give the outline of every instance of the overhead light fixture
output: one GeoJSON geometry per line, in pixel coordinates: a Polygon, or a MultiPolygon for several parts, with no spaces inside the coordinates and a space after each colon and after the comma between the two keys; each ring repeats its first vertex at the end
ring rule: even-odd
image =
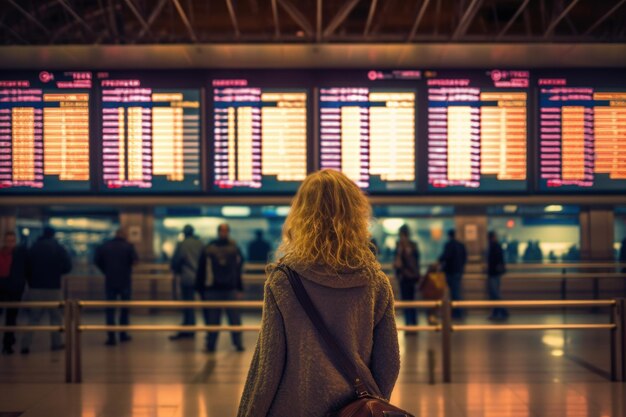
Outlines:
{"type": "Polygon", "coordinates": [[[506,213],[514,213],[517,211],[518,207],[517,205],[504,205],[503,210],[506,213]]]}
{"type": "Polygon", "coordinates": [[[289,206],[278,206],[276,209],[276,215],[280,217],[285,217],[289,214],[291,207],[289,206]]]}
{"type": "Polygon", "coordinates": [[[561,205],[549,205],[544,208],[545,213],[546,212],[562,212],[563,210],[563,206],[561,205]]]}
{"type": "Polygon", "coordinates": [[[224,217],[249,217],[251,213],[250,207],[244,206],[222,206],[221,212],[224,217]]]}
{"type": "Polygon", "coordinates": [[[382,225],[385,232],[389,234],[397,234],[399,229],[405,222],[403,219],[399,218],[389,218],[382,220],[382,225]]]}

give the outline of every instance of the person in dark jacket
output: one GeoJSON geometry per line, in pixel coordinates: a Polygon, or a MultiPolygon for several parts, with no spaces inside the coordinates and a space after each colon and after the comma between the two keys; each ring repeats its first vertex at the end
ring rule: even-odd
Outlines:
{"type": "MultiPolygon", "coordinates": [[[[187,225],[183,228],[184,240],[178,243],[171,261],[171,269],[177,276],[179,280],[181,299],[187,301],[194,301],[195,297],[195,283],[199,259],[204,246],[200,239],[194,235],[194,229],[191,225],[187,225]]],[[[195,326],[196,323],[195,310],[191,308],[183,309],[183,326],[195,326]]],[[[193,338],[196,334],[192,332],[180,332],[169,337],[170,340],[177,340],[187,338],[193,338]]]]}
{"type": "MultiPolygon", "coordinates": [[[[401,299],[405,301],[414,301],[416,288],[420,278],[420,254],[418,244],[410,239],[410,228],[405,224],[399,228],[399,239],[396,246],[394,264],[395,275],[399,282],[401,295],[401,299]]],[[[417,310],[413,308],[404,309],[405,321],[406,326],[417,325],[417,310]]]]}
{"type": "Polygon", "coordinates": [[[267,263],[271,249],[270,245],[263,237],[263,230],[256,230],[255,234],[256,238],[249,244],[248,249],[248,261],[254,262],[267,263]]]}
{"type": "MultiPolygon", "coordinates": [[[[16,233],[12,231],[5,232],[3,245],[0,249],[0,302],[13,302],[20,301],[22,297],[25,285],[25,279],[28,272],[27,262],[28,256],[26,247],[17,244],[17,240],[16,233]]],[[[13,347],[15,343],[15,337],[14,332],[4,332],[2,351],[3,354],[14,354],[13,347]]],[[[5,326],[15,326],[17,321],[18,309],[14,308],[10,308],[5,311],[6,316],[5,321],[5,326]]]]}
{"type": "MultiPolygon", "coordinates": [[[[450,291],[451,300],[462,300],[462,278],[467,258],[467,254],[465,245],[457,240],[454,230],[449,230],[448,235],[449,239],[445,246],[442,254],[439,259],[439,261],[445,274],[448,287],[450,291]]],[[[453,317],[458,319],[463,317],[463,312],[459,309],[454,309],[453,313],[453,317]]]]}
{"type": "MultiPolygon", "coordinates": [[[[488,234],[488,239],[489,243],[487,255],[487,291],[490,300],[501,300],[501,293],[500,291],[502,275],[506,272],[506,267],[504,257],[504,252],[494,231],[490,231],[488,234]]],[[[505,308],[494,308],[489,317],[490,320],[505,320],[508,316],[508,312],[505,308]]]]}
{"type": "MultiPolygon", "coordinates": [[[[128,243],[125,229],[121,228],[117,230],[114,239],[107,241],[96,250],[94,262],[95,264],[105,276],[105,283],[106,299],[112,301],[119,299],[126,301],[131,300],[131,283],[132,267],[139,260],[134,247],[129,241],[128,243]]],[[[129,312],[128,308],[121,308],[119,325],[129,325],[129,312]]],[[[107,325],[115,325],[115,309],[111,308],[106,308],[106,321],[107,325]]],[[[105,344],[109,346],[116,345],[117,341],[115,336],[115,332],[108,332],[108,337],[105,344]]],[[[120,332],[120,342],[130,341],[131,337],[125,332],[120,332]]]]}
{"type": "MultiPolygon", "coordinates": [[[[61,294],[62,276],[70,272],[72,268],[71,260],[68,252],[55,238],[55,230],[50,227],[45,227],[42,236],[33,244],[28,253],[28,262],[30,273],[27,278],[28,288],[25,297],[25,301],[61,301],[61,294]]],[[[29,325],[36,325],[40,323],[44,312],[48,312],[50,319],[50,324],[54,326],[61,326],[62,320],[59,310],[55,309],[31,309],[27,312],[29,325]]],[[[51,332],[51,350],[59,350],[64,348],[60,332],[51,332]]],[[[21,345],[21,353],[29,354],[34,334],[30,332],[24,335],[21,345]]]]}
{"type": "MultiPolygon", "coordinates": [[[[242,278],[243,256],[235,241],[229,238],[230,227],[226,223],[218,225],[218,239],[211,241],[203,251],[199,261],[196,282],[196,288],[204,300],[210,301],[240,300],[243,289],[242,278]]],[[[204,317],[206,325],[220,325],[222,309],[204,309],[204,317]]],[[[207,336],[206,347],[207,352],[215,352],[219,332],[209,332],[207,336]]],[[[239,311],[235,309],[226,309],[229,325],[241,325],[241,319],[239,311]]],[[[238,352],[244,351],[241,332],[232,332],[232,342],[238,352]]]]}

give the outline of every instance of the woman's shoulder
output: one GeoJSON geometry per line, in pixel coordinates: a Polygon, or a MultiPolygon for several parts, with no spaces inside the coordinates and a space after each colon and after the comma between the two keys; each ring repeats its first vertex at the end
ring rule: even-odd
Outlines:
{"type": "Polygon", "coordinates": [[[284,286],[288,281],[287,273],[283,266],[276,263],[267,265],[265,272],[266,272],[266,280],[265,285],[274,291],[275,291],[284,286]]]}
{"type": "Polygon", "coordinates": [[[385,293],[392,291],[391,281],[388,275],[382,270],[378,270],[373,276],[371,280],[373,286],[375,290],[385,293]]]}

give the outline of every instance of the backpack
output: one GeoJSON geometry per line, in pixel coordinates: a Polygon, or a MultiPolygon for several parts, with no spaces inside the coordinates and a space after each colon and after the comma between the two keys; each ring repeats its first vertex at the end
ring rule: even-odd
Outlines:
{"type": "Polygon", "coordinates": [[[240,267],[242,261],[238,247],[232,241],[224,245],[219,245],[215,242],[210,244],[207,248],[207,259],[211,261],[207,263],[207,286],[212,286],[223,289],[235,289],[239,281],[240,267]]]}

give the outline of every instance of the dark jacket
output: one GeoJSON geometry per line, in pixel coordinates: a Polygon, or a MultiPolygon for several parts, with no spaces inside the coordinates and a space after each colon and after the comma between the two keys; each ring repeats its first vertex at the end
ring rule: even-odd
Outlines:
{"type": "Polygon", "coordinates": [[[506,271],[504,256],[504,252],[499,242],[490,242],[488,250],[487,259],[487,269],[488,275],[492,276],[504,274],[506,271]]]}
{"type": "Polygon", "coordinates": [[[442,255],[440,256],[439,261],[442,265],[443,271],[447,274],[463,273],[467,259],[467,255],[465,245],[455,239],[451,239],[446,244],[442,255]]]}
{"type": "Polygon", "coordinates": [[[172,271],[180,277],[182,285],[194,287],[195,283],[199,259],[205,245],[195,236],[186,237],[186,238],[181,242],[179,242],[176,248],[170,264],[172,271]]]}
{"type": "Polygon", "coordinates": [[[243,291],[242,277],[243,257],[241,252],[235,241],[228,239],[224,240],[218,239],[210,242],[202,252],[198,263],[198,267],[196,279],[196,288],[199,292],[205,289],[226,290],[236,290],[243,291]],[[210,282],[206,277],[210,276],[210,282]]]}
{"type": "Polygon", "coordinates": [[[37,289],[60,289],[62,276],[70,272],[72,268],[71,260],[68,251],[54,238],[44,238],[42,237],[35,242],[28,252],[28,260],[30,271],[30,277],[27,277],[27,281],[30,288],[37,289]]]}
{"type": "Polygon", "coordinates": [[[405,250],[400,253],[400,242],[397,242],[394,259],[394,265],[396,276],[399,280],[410,280],[417,281],[420,276],[420,256],[419,247],[415,241],[409,241],[410,249],[409,253],[405,250]]]}
{"type": "Polygon", "coordinates": [[[11,265],[9,275],[6,277],[0,277],[0,288],[4,291],[21,296],[23,292],[27,277],[30,277],[30,267],[28,263],[28,250],[26,246],[19,245],[13,249],[11,265]]]}
{"type": "Polygon", "coordinates": [[[102,244],[96,251],[94,262],[97,267],[105,274],[106,286],[110,288],[128,288],[131,284],[132,267],[138,258],[134,246],[125,239],[117,237],[102,244]]]}

